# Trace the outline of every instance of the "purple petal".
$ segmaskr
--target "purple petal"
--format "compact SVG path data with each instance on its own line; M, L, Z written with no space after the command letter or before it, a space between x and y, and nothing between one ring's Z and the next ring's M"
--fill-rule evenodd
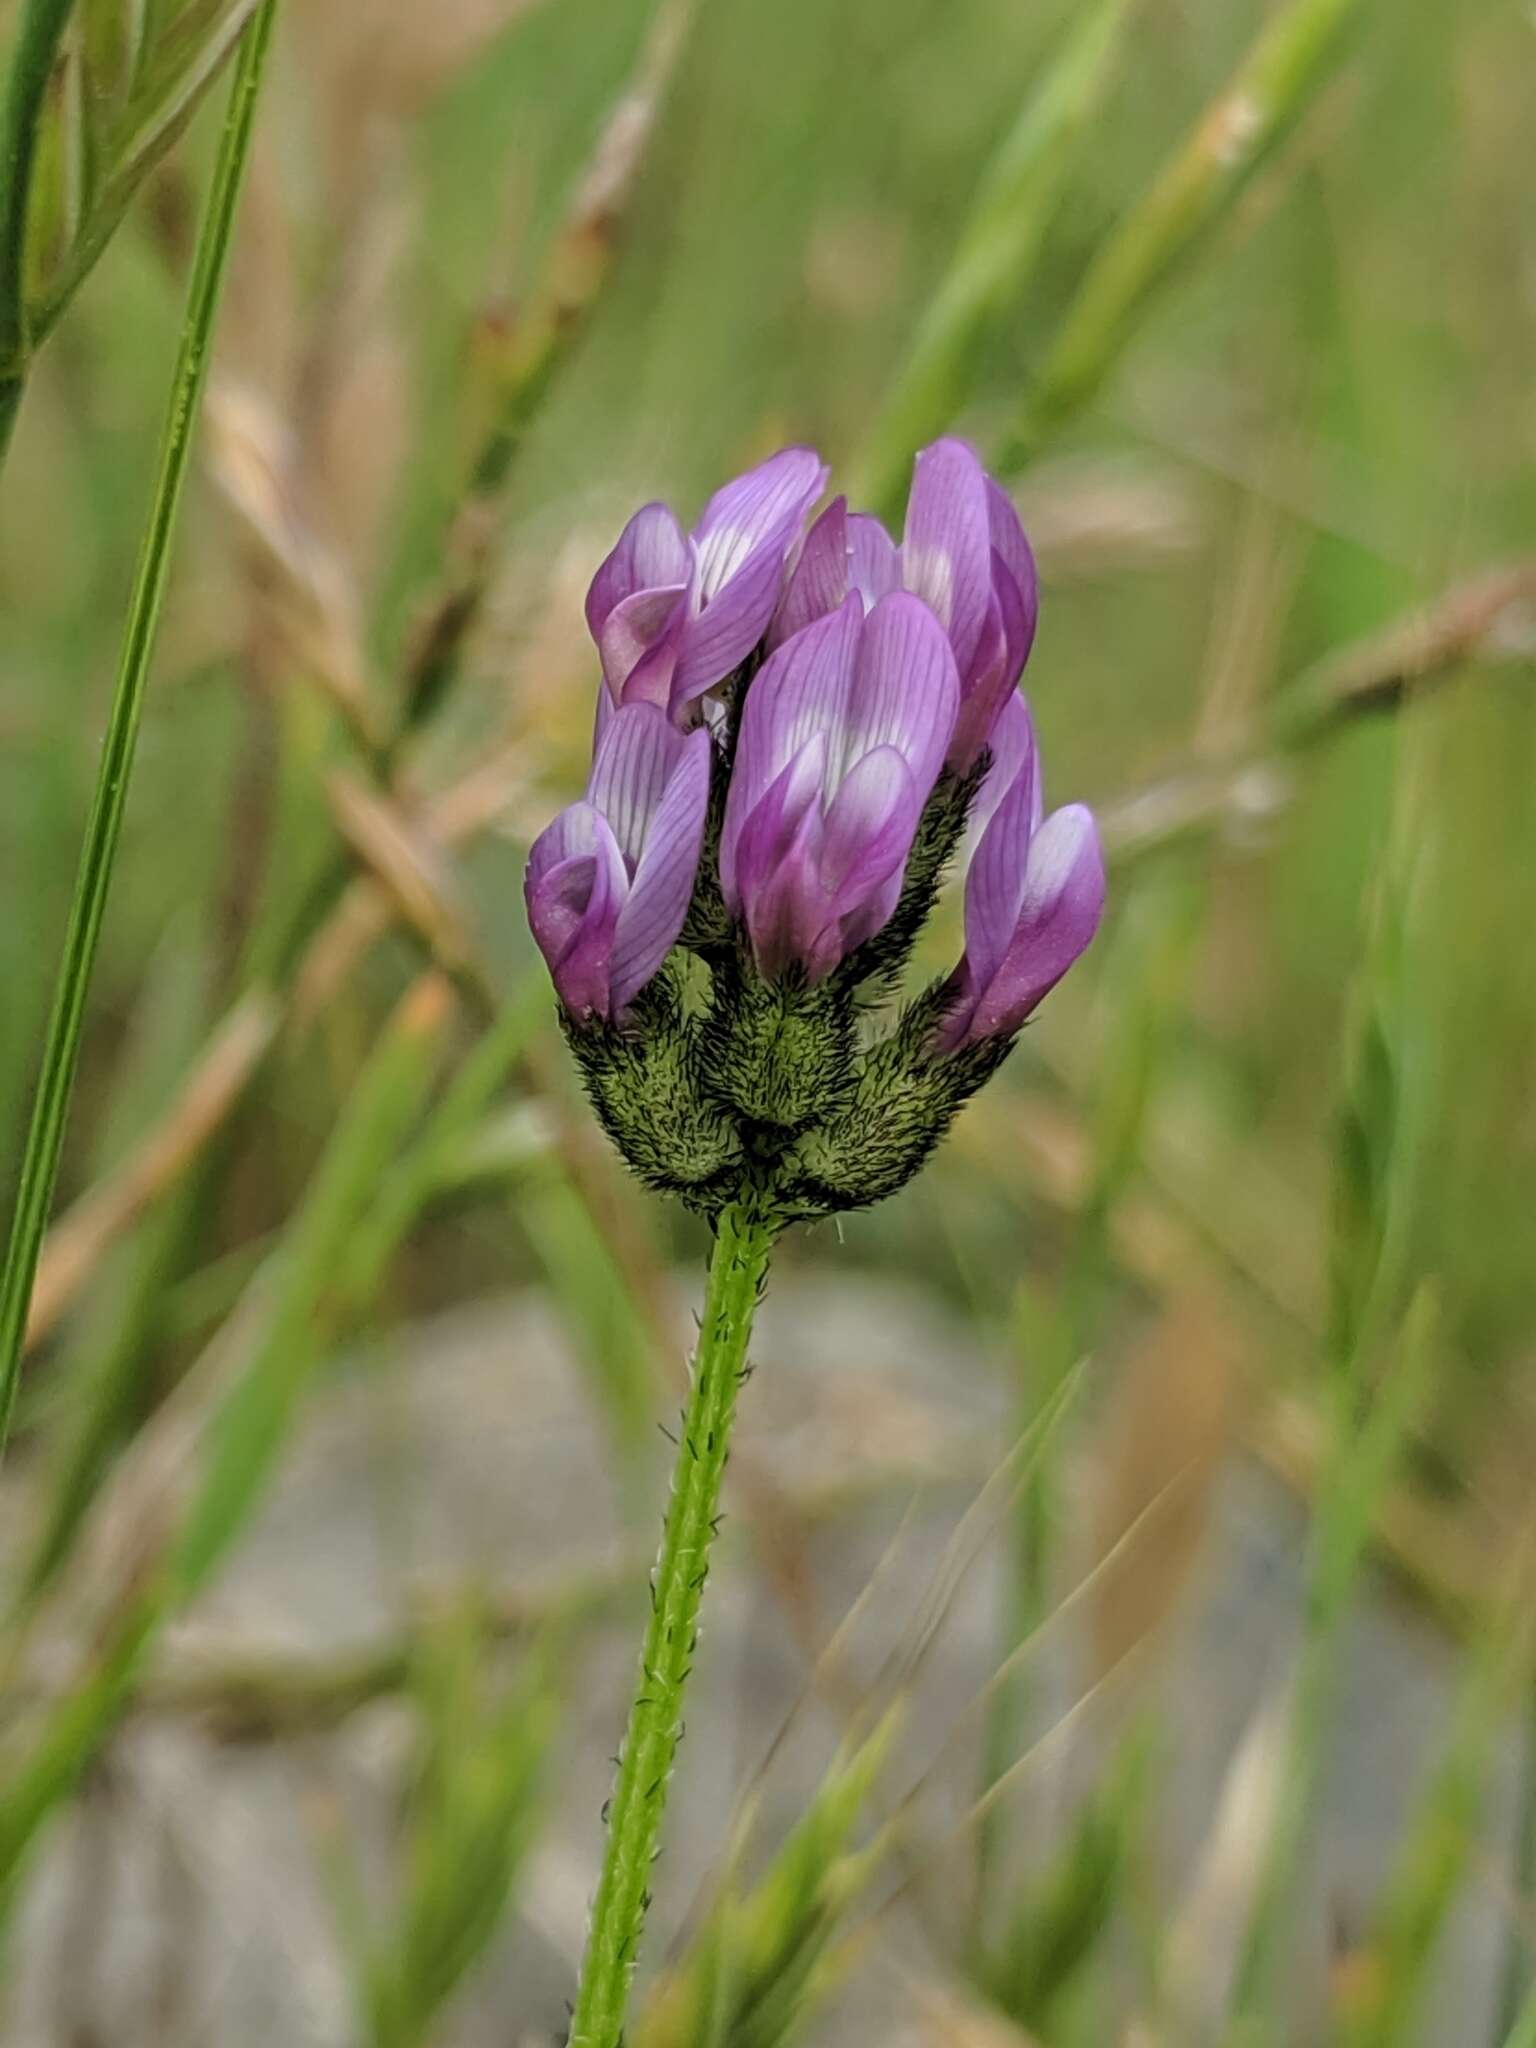
M699 596L706 606L742 568L751 555L766 544L777 544L781 563L806 512L825 485L828 471L815 451L806 446L785 448L758 467L722 487L711 497L693 533L697 547Z
M770 651L810 624L840 607L850 588L849 527L845 498L837 496L810 528L768 633Z
M670 509L655 501L641 508L629 521L614 549L599 567L586 598L586 618L594 640L600 640L601 629L617 604L641 590L686 583L692 561L686 540Z
M780 598L783 582L783 560L788 538L762 545L703 609L684 619L678 629L676 669L671 682L671 707L673 719L683 724L694 702L735 670L764 636Z
M1028 577L1021 583L1003 556L995 548L992 560L994 592L1001 606L1013 686L1017 683L1032 653L1038 622L1038 588L1032 555L1027 560Z
M525 898L531 931L544 956L562 1002L575 1016L610 1015L610 964L616 924L628 885L622 855L606 822L591 804L580 802L565 809L533 844L525 877Z
M990 740L993 726L1015 689L1032 645L1035 621L1010 570L994 550L992 558L993 586L985 624L969 671L962 678L961 706L948 757L949 765L964 774Z
M901 564L899 552L880 520L872 515L854 514L848 519L848 536L850 553L849 584L861 594L867 612L881 598L901 588Z
M1038 607L1038 578L1033 554L1012 502L997 481L989 476L985 479L991 545L1008 569L1032 616Z
M880 746L893 745L904 759L921 801L926 801L949 747L959 703L959 686L954 659L945 635L921 600L903 592L880 599L866 621L858 656L837 769L844 773L864 754Z
M633 875L641 858L652 823L672 775L688 743L656 706L645 703L626 703L608 721L595 753L586 800L604 816L622 853L628 875Z
M815 983L888 921L894 911L923 802L904 760L894 747L881 747L864 756L843 782L825 819L817 869L828 899L828 918L805 960L808 979Z
M702 729L681 739L658 713L654 713L673 744L665 789L651 813L628 897L618 913L611 959L611 1001L614 1014L621 1012L656 973L682 931L696 882L709 802L712 741Z
M1105 875L1096 825L1087 807L1073 804L1049 816L1030 844L1025 884L1016 927L1003 962L981 991L965 1031L965 1042L1014 1033L1090 944L1101 919L1105 894Z
M906 860L924 802L900 753L893 746L880 746L864 756L844 779L825 817L818 869L840 915L847 914Z
M967 871L965 891L965 945L967 966L977 990L985 989L999 969L1014 938L1026 892L1029 852L1034 833L1033 776L1026 771L1014 778L981 836Z
M675 647L685 614L686 584L675 583L639 590L617 601L595 634L606 683L616 703L636 699L667 703Z
M835 743L845 724L855 662L865 625L859 600L851 595L836 612L808 627L771 656L753 682L747 696L725 812L720 853L720 878L729 905L741 900L736 878L737 844L749 816L785 768L800 755L810 738L820 736L825 747Z
M781 596L785 561L811 505L823 489L828 471L812 449L791 447L721 489L709 502L694 534L696 566L692 594L692 614L682 629L671 703L674 722L684 723L694 700L729 675L763 638Z
M985 620L991 593L992 545L985 474L973 452L961 441L944 438L918 454L902 543L903 584L927 603L948 633L958 667L963 674L971 663Z
M733 911L744 916L759 971L772 978L794 959L804 958L827 917L825 894L819 880L816 855L821 831L821 797L826 748L824 735L815 734L775 780L754 809L740 833L732 888L725 897Z
M1001 708L988 741L991 758L971 810L967 830L968 862L973 856L992 817L1019 778L1028 772L1031 788L1029 812L1032 831L1038 828L1044 809L1038 750L1027 699L1015 691Z

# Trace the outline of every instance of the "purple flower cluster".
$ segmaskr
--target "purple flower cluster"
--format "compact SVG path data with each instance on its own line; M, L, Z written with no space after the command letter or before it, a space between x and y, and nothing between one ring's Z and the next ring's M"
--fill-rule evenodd
M1010 501L965 444L949 438L918 455L902 542L837 498L806 528L828 472L813 450L791 447L716 493L691 534L659 503L638 511L593 580L586 613L603 668L594 763L587 792L539 837L529 859L526 889L530 923L570 1018L618 1023L680 937L700 881L715 791L719 893L763 981L814 988L886 926L896 911L925 809L938 788L980 775L970 807L963 958L943 988L930 1050L940 1056L1014 1033L1092 939L1104 904L1103 864L1092 816L1080 805L1044 815L1039 760L1027 706L1016 689L1034 639L1038 591L1031 552ZM737 702L729 711L718 693L733 680Z

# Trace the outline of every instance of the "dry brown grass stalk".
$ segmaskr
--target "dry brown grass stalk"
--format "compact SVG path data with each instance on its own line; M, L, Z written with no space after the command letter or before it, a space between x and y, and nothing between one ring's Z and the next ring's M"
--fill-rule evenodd
M434 840L429 823L347 771L337 770L327 776L325 786L332 817L345 844L385 896L395 920L417 936L433 958L446 970L460 976L473 966L481 974L470 914L444 849Z
M268 992L258 991L240 1001L224 1018L161 1119L145 1134L116 1169L81 1198L55 1222L46 1238L31 1301L26 1340L29 1350L45 1340L107 1250L163 1194L178 1182L222 1125L276 1036L281 1008Z
M501 497L527 427L589 324L617 262L626 217L690 23L695 0L661 0L632 77L613 107L525 305L507 321L486 319L482 334L486 395L468 489L448 532L440 585L421 605L407 665L406 718L412 725L429 716L449 684L489 592Z
M1090 1605L1091 1676L1096 1678L1115 1668L1136 1646L1163 1633L1182 1602L1202 1554L1216 1479L1232 1443L1236 1409L1244 1381L1243 1340L1224 1309L1209 1298L1186 1293L1173 1298L1142 1342L1121 1362L1093 1476L1094 1505L1089 1532L1090 1558L1109 1559L1132 1528L1156 1506L1145 1540L1130 1546L1119 1569L1105 1574Z
M1278 693L1261 717L1259 733L1221 760L1193 762L1099 808L1101 827L1111 862L1124 865L1190 836L1226 827L1249 831L1284 803L1289 793L1288 761L1359 717L1401 709L1468 666L1529 657L1536 648L1536 562L1526 561L1478 573L1451 588L1410 616L1326 659Z

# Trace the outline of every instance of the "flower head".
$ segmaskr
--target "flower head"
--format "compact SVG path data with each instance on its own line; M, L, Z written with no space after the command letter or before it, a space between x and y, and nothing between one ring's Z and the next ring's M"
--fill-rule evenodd
M1039 758L1027 705L1016 695L1005 708L993 736L991 761L978 794L965 890L965 952L947 990L951 999L938 1032L938 1047L947 1054L990 1038L1010 1038L1088 946L1098 927L1105 899L1105 874L1096 825L1086 806L1070 804L1045 818Z
M594 761L585 798L564 810L532 847L525 884L530 922L559 992L568 1039L599 1121L640 1178L714 1218L736 1200L783 1220L863 1207L903 1187L1006 1056L1017 1030L1090 942L1103 911L1105 876L1094 819L1078 804L1045 816L1031 714L1016 688L1035 634L1036 586L1031 552L1008 500L963 442L944 439L918 455L902 543L837 499L803 531L826 474L812 450L790 448L714 495L691 536L658 504L638 511L592 583L587 614L603 662ZM872 1032L880 1001L896 992L954 851L966 842L965 949L960 964Z
M796 962L812 985L888 921L896 906L913 837L949 745L960 697L954 659L944 634L924 604L902 592L879 598L867 616L857 594L783 644L770 658L748 693L727 803L720 852L720 876L726 907L743 921L759 972L772 979Z
M656 973L682 929L696 881L709 799L710 741L706 732L679 733L656 706L642 702L623 706L610 717L598 742L586 797L561 812L532 845L524 892L530 925L567 1012L576 1019L616 1020Z
M1034 560L1013 505L964 442L945 438L918 454L901 547L896 547L878 518L849 513L841 497L828 507L808 533L770 631L770 646L783 642L857 592L866 610L889 592L904 588L925 601L949 639L960 681L960 706L949 747L947 764L964 774L980 756L1021 676L1033 643L1039 606Z
M586 601L586 618L600 656L607 693L599 708L600 722L609 708L643 701L658 706L681 728L695 722L697 701L738 667L762 638L782 592L785 560L800 536L806 515L825 485L827 470L813 449L793 446L715 492L690 536L663 503L650 503L634 515L594 578Z

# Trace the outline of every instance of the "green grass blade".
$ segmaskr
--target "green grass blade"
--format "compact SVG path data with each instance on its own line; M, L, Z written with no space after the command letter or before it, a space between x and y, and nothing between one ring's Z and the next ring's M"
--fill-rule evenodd
M914 451L947 428L968 398L977 357L990 328L1027 290L1070 168L1100 101L1118 48L1129 0L1102 0L1076 23L1051 68L1030 95L983 182L951 265L923 315L912 349L867 437L849 487L851 499L891 519L899 514Z
M1037 383L995 460L1003 474L1016 473L1032 459L1047 432L1091 400L1134 335L1143 310L1226 214L1260 164L1302 117L1334 70L1348 30L1363 11L1363 0L1295 0L1269 21L1223 92L1205 111L1193 132L1098 255L1063 322Z
M1524 2006L1519 2012L1505 2044L1505 2048L1536 2048L1536 1987L1533 1988Z
M0 466L4 459L24 386L30 337L26 306L26 252L29 203L47 89L70 12L71 0L28 0L13 54L0 130Z
M409 1812L401 1906L396 1921L363 1959L361 1997L374 2048L422 2048L436 2036L439 2017L495 1937L535 1834L550 1746L559 1723L559 1701L547 1648L537 1648L509 1688L487 1681L490 1645L482 1616L451 1617L445 1628L427 1637L416 1659L414 1698L424 1727Z
M141 11L121 0L82 0L80 30L66 40L57 111L43 135L52 174L35 192L27 223L27 288L30 337L34 347L48 335L98 260L147 177L178 140L236 48L255 9L256 0L185 0L179 8L161 11L146 27Z
M1445 1750L1429 1782L1377 1912L1356 2004L1340 2030L1340 2048L1387 2048L1412 2038L1420 2000L1440 1938L1480 1850L1480 1828L1514 1674L1528 1650L1527 1634L1515 1603L1504 1600L1491 1611L1471 1649Z
M73 1686L54 1706L34 1744L0 1792L0 1904L8 1903L26 1852L53 1807L71 1790L121 1711L161 1622L207 1581L259 1501L318 1355L316 1320L358 1219L417 1117L432 1080L452 1003L444 986L433 977L408 993L351 1094L306 1199L271 1266L258 1278L260 1317L242 1373L214 1415L186 1510L174 1524L160 1556L143 1569L119 1603L111 1633Z
M1305 1630L1292 1700L1282 1803L1266 1850L1235 1986L1230 2048L1268 2048L1285 2037L1285 2020L1278 2007L1301 1855L1313 1813L1323 1747L1333 1707L1341 1632L1360 1574L1376 1509L1397 1473L1424 1399L1435 1357L1439 1320L1434 1296L1425 1288L1416 1299L1403 1328L1396 1354L1368 1416L1357 1426L1341 1422L1340 1447L1319 1501L1306 1593ZM1340 1387L1341 1409L1352 1403L1352 1388Z
M859 1896L881 1867L893 1837L877 1833L865 1849L856 1845L901 1726L901 1710L893 1707L868 1735L847 1745L834 1760L805 1810L754 1885L738 1891L736 1881L753 1815L748 1809L717 1896L686 1951L650 1993L635 2026L636 2048L777 2048L796 2037L808 2016L817 1976Z
M186 1597L207 1579L247 1517L286 1432L319 1349L315 1321L320 1303L330 1298L355 1226L418 1114L435 1071L443 1026L452 1008L446 985L433 976L410 991L350 1097L305 1202L278 1254L273 1302L252 1360L215 1423L200 1490L177 1541L171 1575L178 1597Z
M28 1307L58 1170L89 988L119 840L149 668L167 580L172 543L212 337L276 2L265 0L245 34L195 261L159 461L126 628L121 658L25 1151L0 1290L0 1455L3 1450L14 1402Z

